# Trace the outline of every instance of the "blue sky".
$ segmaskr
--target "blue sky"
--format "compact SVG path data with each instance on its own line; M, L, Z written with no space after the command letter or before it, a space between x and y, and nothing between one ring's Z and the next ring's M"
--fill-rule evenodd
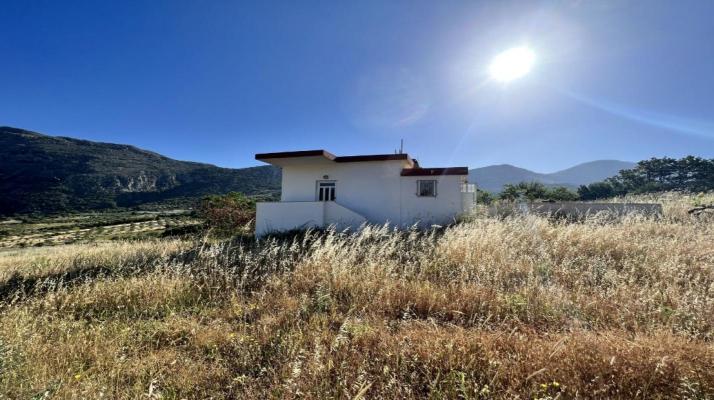
M232 167L259 165L252 157L257 152L323 148L340 155L393 152L403 137L406 150L426 166L513 164L545 173L594 159L638 160L655 156L714 155L714 1L373 1L276 2L216 1L0 1L0 123L50 134L135 145L175 158ZM488 79L488 64L497 53L515 46L529 46L537 57L532 73L507 85Z

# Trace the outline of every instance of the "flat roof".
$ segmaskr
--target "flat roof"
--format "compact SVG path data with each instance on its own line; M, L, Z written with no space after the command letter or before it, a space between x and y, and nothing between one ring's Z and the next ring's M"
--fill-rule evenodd
M402 169L401 176L431 176L454 175L468 175L468 167L448 167L444 168L416 168Z
M283 152L261 153L255 154L255 159L259 160L281 158L312 157L317 156L323 156L329 159L333 160L337 157L321 148L317 150L291 151L287 152Z
M411 168L403 168L401 172L401 176L431 176L454 175L468 175L468 167L425 168L421 168L415 158L411 159L407 153L341 156L337 156L323 149L317 149L315 150L309 150L267 153L261 153L255 154L255 159L267 162L270 160L295 158L310 157L323 157L328 160L339 163L376 161L390 161L394 160L407 161Z
M255 155L255 160L261 160L289 158L312 157L321 156L338 163L345 162L387 161L396 160L410 160L408 154L385 154L363 155L341 156L337 156L323 149L319 149L317 150L291 151L287 152L259 153Z

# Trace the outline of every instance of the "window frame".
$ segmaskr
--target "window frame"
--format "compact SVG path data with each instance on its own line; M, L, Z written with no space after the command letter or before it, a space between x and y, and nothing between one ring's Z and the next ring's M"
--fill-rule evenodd
M416 181L416 193L417 197L423 197L436 198L438 195L438 180L434 179L429 179L427 180L421 179ZM426 195L422 194L421 186L421 184L427 182L433 183L433 194L428 194Z
M336 180L317 180L316 182L315 201L321 202L332 201L336 201ZM326 198L320 199L320 188L329 189L327 188L333 189L329 191L325 190L324 192L327 197L327 193L330 193L330 198Z

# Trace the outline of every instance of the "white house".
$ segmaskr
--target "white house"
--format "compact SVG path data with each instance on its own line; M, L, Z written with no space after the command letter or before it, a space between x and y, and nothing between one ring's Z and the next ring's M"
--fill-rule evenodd
M334 225L340 229L358 227L365 222L379 224L389 223L401 227L415 225L426 226L453 222L456 216L472 208L475 200L474 185L467 184L468 167L436 168L421 168L416 160L404 154L336 156L324 150L299 151L256 154L256 159L282 168L282 190L280 202L261 202L257 204L256 235L261 236L267 233L312 227L325 227Z

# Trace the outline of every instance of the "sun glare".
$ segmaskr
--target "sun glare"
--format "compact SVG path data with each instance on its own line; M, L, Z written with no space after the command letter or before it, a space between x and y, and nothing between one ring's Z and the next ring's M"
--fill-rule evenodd
M526 47L516 47L505 51L497 55L492 61L489 67L489 73L492 79L501 82L509 82L522 77L530 71L535 61L535 55L533 51Z

